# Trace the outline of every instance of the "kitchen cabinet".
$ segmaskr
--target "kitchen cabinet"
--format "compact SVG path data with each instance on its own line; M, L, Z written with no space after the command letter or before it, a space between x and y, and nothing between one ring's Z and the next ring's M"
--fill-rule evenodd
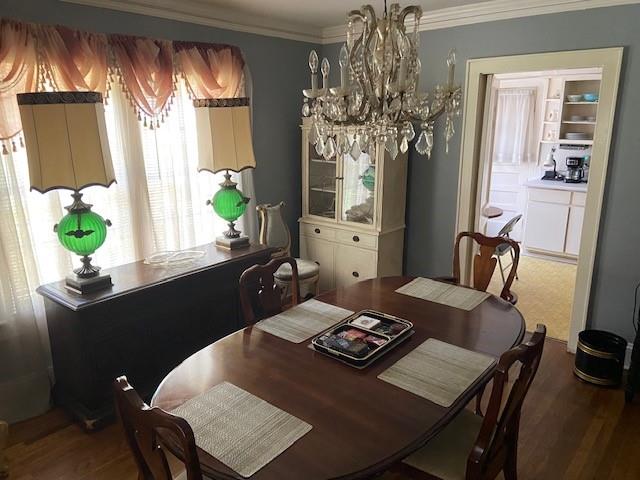
M578 206L571 206L569 216L566 239L565 252L572 255L578 256L579 251L581 234L584 215L584 207Z
M349 285L363 279L402 274L407 173L407 154L400 153L392 160L383 149L361 154L356 160L349 154L337 155L330 159L322 158L309 142L309 125L306 118L301 126L302 148L302 215L299 221L301 258L317 261L320 266L320 291ZM343 131L351 143L357 132L355 127L345 126Z
M574 258L578 256L583 221L586 192L582 191L571 191L567 185L563 184L563 190L540 188L528 188L528 200L527 204L524 246L527 250L543 253L547 253Z

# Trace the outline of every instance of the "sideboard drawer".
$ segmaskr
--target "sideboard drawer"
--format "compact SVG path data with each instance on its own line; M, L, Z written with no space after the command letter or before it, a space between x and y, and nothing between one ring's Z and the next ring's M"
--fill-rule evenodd
M541 202L554 203L569 205L571 200L571 191L554 190L548 189L528 188L529 195L528 196L529 200Z
M321 238L327 240L334 240L336 232L335 229L322 225L304 223L300 223L300 231L301 235L306 235L312 238Z
M377 236L373 235L360 233L351 231L339 230L336 233L336 240L339 242L363 248L373 249L377 249Z

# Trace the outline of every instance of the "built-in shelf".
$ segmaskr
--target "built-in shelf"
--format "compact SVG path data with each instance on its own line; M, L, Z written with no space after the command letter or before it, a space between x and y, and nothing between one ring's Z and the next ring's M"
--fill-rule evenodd
M539 143L548 144L559 144L559 143L571 145L591 145L593 144L593 140L577 140L561 139L558 139L554 140L544 140Z
M563 99L559 98L548 98L544 100L548 102L555 101L560 101Z
M580 101L576 102L566 101L567 102L563 102L567 105L596 105L599 103L596 101L591 102L585 101Z
M312 157L311 162L317 163L328 164L336 164L336 160L332 160L318 159L313 158Z
M551 124L549 125L553 124L554 125L559 123L561 122L557 120L555 121L544 121L544 124Z
M577 121L563 120L562 123L565 124L585 125L594 125L597 123L594 121Z
M335 189L331 190L333 189L318 187L310 187L311 192L312 191L326 193L330 193L335 195L336 192Z

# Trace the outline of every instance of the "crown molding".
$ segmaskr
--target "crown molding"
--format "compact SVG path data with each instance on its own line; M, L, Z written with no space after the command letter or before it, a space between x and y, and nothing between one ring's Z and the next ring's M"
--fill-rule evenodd
M171 0L59 0L63 2L109 9L208 26L242 32L319 44L330 44L346 41L346 25L323 28L316 28L289 22L284 22L262 17L248 15L219 8L214 9L194 0L182 0L178 2ZM490 0L484 2L424 12L419 27L419 31L425 31L523 17L640 3L640 0Z
M245 14L219 8L214 9L199 2L191 0L182 0L178 2L171 0L60 0L61 2L121 11L172 20L236 31L318 44L322 43L322 29L303 25L279 21L257 16L253 18Z
M490 0L490 1L423 12L418 30L425 31L509 19L548 14L640 3L640 0ZM322 44L328 44L346 41L346 24L322 29ZM414 25L412 21L407 23L407 26Z

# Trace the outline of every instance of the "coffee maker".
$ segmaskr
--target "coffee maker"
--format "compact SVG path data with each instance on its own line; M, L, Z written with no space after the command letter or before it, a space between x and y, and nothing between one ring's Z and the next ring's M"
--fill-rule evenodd
M566 160L567 171L564 182L569 183L580 183L584 181L584 157L567 157Z

